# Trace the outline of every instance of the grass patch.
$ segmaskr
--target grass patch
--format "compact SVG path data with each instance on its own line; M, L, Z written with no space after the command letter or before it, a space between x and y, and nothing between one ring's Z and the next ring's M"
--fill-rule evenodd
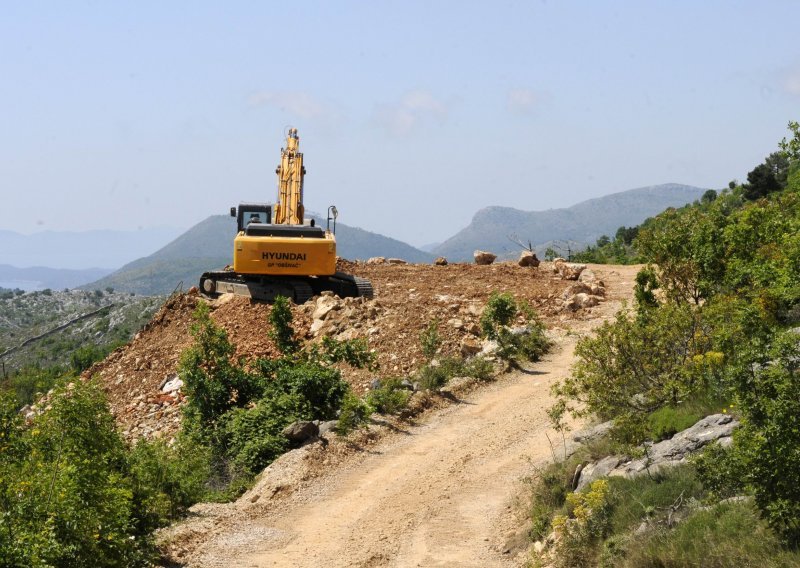
M738 503L720 504L711 509L697 512L670 531L660 530L649 536L629 543L624 558L620 558L615 565L629 568L647 566L670 568L702 566L706 568L748 567L759 568L800 567L800 554L783 549L776 535L759 516L753 503Z
M729 404L724 400L712 397L696 397L676 406L665 406L651 413L647 418L647 438L656 442L671 438L675 434L688 428L707 415L718 413Z
M693 498L699 500L704 496L704 490L693 468L689 466L678 466L654 474L652 478L646 475L630 479L619 477L609 478L613 511L611 518L611 533L621 533L637 527L644 519L657 519L666 515L671 506L681 500L684 504Z

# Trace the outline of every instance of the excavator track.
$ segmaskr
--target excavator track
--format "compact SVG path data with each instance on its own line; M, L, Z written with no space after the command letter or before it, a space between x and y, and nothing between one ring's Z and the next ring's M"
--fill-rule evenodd
M239 274L232 271L215 271L204 273L200 279L199 287L202 294L213 298L225 293L230 293L260 301L271 302L279 295L292 299L296 304L301 304L324 291L331 291L340 297L364 297L370 300L373 296L373 288L369 280L339 272L330 277L296 277L252 276Z

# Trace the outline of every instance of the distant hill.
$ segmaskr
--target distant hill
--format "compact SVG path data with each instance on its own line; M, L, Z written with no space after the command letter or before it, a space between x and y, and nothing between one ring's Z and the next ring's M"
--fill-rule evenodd
M57 269L41 267L19 268L10 265L0 264L0 287L12 289L17 288L27 291L42 290L48 288L56 290L67 288L74 288L96 280L112 272L111 269L94 268L82 269Z
M95 267L116 269L133 260L152 253L180 234L184 229L172 228L153 228L137 230L97 230L80 232L58 231L46 231L25 235L11 231L0 230L0 263L17 267L44 267L70 269L85 269Z
M536 249L554 241L568 242L573 250L595 242L602 234L613 236L619 227L636 225L670 207L679 207L700 198L706 189L678 184L664 184L629 190L582 202L568 208L543 211L526 211L505 207L487 207L477 212L468 226L431 251L452 261L471 260L474 249L488 250L505 257L516 256L520 248L509 241L509 236L514 235L524 243L531 242Z
M111 287L117 290L146 294L160 294L171 293L182 281L184 289L196 284L202 272L221 268L232 262L233 239L236 232L236 220L228 216L218 215L209 217L151 255L128 263L117 271L84 287L89 289ZM337 223L336 230L338 256L353 260L379 256L402 258L410 262L430 262L434 257L403 242L375 233ZM322 224L323 220L317 219L318 224Z

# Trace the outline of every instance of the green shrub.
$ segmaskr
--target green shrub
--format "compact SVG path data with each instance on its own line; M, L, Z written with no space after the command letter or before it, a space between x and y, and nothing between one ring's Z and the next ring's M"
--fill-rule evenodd
M797 450L800 444L800 334L786 332L778 335L767 352L754 357L755 363L742 368L737 378L737 396L743 424L734 436L738 454L745 467L743 472L753 489L757 504L773 529L777 532L792 546L800 546L800 454Z
M483 335L489 339L498 341L500 329L507 327L511 324L518 314L517 304L513 296L509 293L503 293L493 292L488 299L487 304L480 318L480 325Z
M299 347L299 343L296 338L292 323L293 318L289 301L288 299L282 296L277 296L274 301L269 314L269 321L271 325L269 332L269 336L283 354L288 355L296 352Z
M485 381L492 379L494 377L495 373L494 365L489 361L483 357L475 356L463 362L463 365L461 373L465 376L474 378Z
M416 377L421 389L436 391L443 387L454 376L452 372L452 367L439 364L435 365L427 364L420 368L417 372Z
M19 370L3 381L0 390L14 392L19 407L35 402L36 393L45 393L56 386L64 382L65 377L71 376L66 370L56 366L46 368L32 367L25 367Z
M115 428L114 419L108 409L102 391L94 385L77 382L67 388L59 389L51 399L49 410L38 416L30 427L24 427L19 419L9 416L14 410L9 396L3 397L0 419L0 508L3 512L0 534L0 558L6 566L143 566L149 564L153 554L150 532L154 527L147 503L138 501L139 495L133 491L128 469L126 450Z
M355 368L365 368L374 372L378 367L376 354L369 349L366 339L360 338L341 341L325 335L320 344L313 344L304 356L309 360L329 364L343 362Z
M549 349L550 343L545 336L543 323L539 320L532 308L525 302L517 302L511 294L492 292L480 320L481 331L485 337L498 343L498 356L518 366L520 359L535 362ZM519 316L523 316L526 322L526 327L512 331L509 327Z
M342 435L346 435L361 425L366 422L371 412L371 407L353 393L348 392L344 399L341 407L340 414L336 428L336 432Z
M206 491L206 482L211 476L211 455L207 448L195 442L183 435L175 446L170 446L162 441L154 441L140 440L130 452L130 469L134 499L140 510L137 516L146 520L146 526L163 526L185 514L189 507L202 499Z
M441 337L439 333L439 323L437 319L433 319L420 333L420 341L423 354L428 361L432 360L440 348L442 343Z
M711 340L701 323L700 316L689 306L669 303L656 309L649 310L647 318L636 318L624 310L618 313L613 323L603 323L594 336L581 339L576 346L577 361L573 368L573 374L554 388L556 394L569 400L583 403L583 413L594 413L603 419L618 418L617 432L623 423L643 435L646 431L645 422L647 415L666 405L676 406L682 401L717 387L724 356L712 350ZM638 444L642 439L635 436L623 441Z
M191 333L195 339L194 344L182 353L179 365L179 374L184 382L184 389L189 399L186 409L190 414L196 414L204 429L214 429L216 421L227 411L237 406L244 406L259 395L263 387L258 380L247 373L231 360L235 350L229 341L226 331L212 322L207 304L199 303L195 312L196 321L191 328Z
M307 403L300 396L282 393L276 396L264 397L251 408L237 408L226 414L224 430L225 450L236 469L252 474L259 472L289 448L289 442L281 433L284 428L295 421L309 418L310 412Z
M107 354L100 348L93 344L88 344L77 349L70 355L70 366L75 373L79 374L90 367L94 363L102 359Z
M526 332L516 336L513 345L515 352L525 360L532 362L539 361L543 355L547 353L551 345L544 332L545 330L544 324L539 319L530 319L526 326Z
M391 378L383 381L378 389L374 389L369 392L366 397L366 403L375 411L384 414L395 414L405 408L411 395L411 391L402 386L400 378Z
M721 447L717 442L706 446L702 452L693 456L691 462L706 492L714 499L719 500L746 493L745 480L746 465L735 450Z
M348 384L342 380L342 374L336 369L322 366L316 363L303 362L290 364L284 362L273 376L264 375L272 380L267 381L264 397L273 397L273 393L286 394L296 397L302 404L304 416L320 420L329 420L334 418L350 388Z
M570 516L563 515L557 516L552 522L554 530L559 537L556 542L556 566L569 567L580 567L594 564L599 550L599 545L608 533L610 526L610 517L611 507L608 480L600 479L593 482L585 492L567 494L566 501L570 511Z

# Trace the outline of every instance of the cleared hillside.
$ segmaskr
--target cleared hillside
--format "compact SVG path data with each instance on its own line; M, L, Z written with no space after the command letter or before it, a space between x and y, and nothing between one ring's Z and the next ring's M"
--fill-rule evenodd
M509 240L509 236L515 235L526 244L529 240L536 248L557 240L571 243L572 248L593 244L601 235L613 235L620 226L634 226L670 207L679 207L700 198L706 189L677 184L664 184L629 190L582 202L568 208L539 211L524 211L507 207L487 207L477 212L468 226L433 250L434 254L444 256L451 260L469 260L476 249L490 250L504 257L517 255L520 248Z

